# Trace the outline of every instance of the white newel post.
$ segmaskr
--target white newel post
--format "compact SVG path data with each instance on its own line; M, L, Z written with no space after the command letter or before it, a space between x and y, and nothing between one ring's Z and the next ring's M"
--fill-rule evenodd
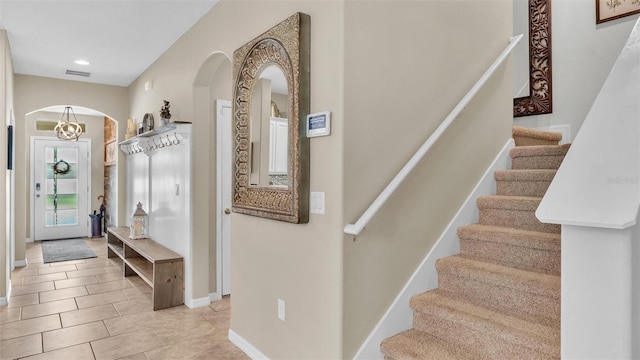
M633 227L621 230L562 225L562 263L561 288L562 294L561 321L561 350L563 359L632 359L634 342L640 340L633 336L637 328L637 314L635 318L636 328L634 329L634 304L637 310L638 288L634 281L634 263L640 260L633 250L635 241Z

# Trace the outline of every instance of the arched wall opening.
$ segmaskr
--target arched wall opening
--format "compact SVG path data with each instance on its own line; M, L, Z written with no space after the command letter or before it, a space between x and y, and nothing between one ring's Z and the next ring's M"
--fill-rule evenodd
M217 203L219 196L217 192L217 160L216 123L217 119L216 108L216 100L231 100L232 94L232 66L230 58L222 52L215 52L202 64L194 80L194 114L197 118L208 119L209 127L209 145L208 152L210 161L209 172L210 183L208 205L211 220L208 224L209 244L209 291L211 300L219 299L222 295L220 291L221 273L220 235L219 222L215 220L222 214L223 209L219 209Z
M80 139L91 139L91 191L89 199L89 211L100 211L100 206L104 203L106 207L105 217L103 225L116 225L118 216L118 152L117 148L118 136L118 122L105 113L86 107L74 105L54 105L35 110L26 114L24 118L26 145L30 143L32 137L55 137L55 133L50 129L60 120L65 106L71 106L76 119L85 129ZM25 205L27 214L26 221L27 238L33 240L33 215L31 201L26 201ZM32 156L30 146L25 146L25 157L28 163L25 168L27 184L30 184L32 166L31 161ZM33 189L28 188L26 195L31 198L30 194ZM106 156L109 149L111 154Z

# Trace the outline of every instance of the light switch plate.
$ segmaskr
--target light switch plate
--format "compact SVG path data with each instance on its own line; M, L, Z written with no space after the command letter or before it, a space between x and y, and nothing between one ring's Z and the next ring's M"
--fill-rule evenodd
M325 214L325 193L323 192L311 192L311 207L310 212L316 214Z
M285 308L285 304L284 300L278 299L278 319L285 321L285 315L286 311Z

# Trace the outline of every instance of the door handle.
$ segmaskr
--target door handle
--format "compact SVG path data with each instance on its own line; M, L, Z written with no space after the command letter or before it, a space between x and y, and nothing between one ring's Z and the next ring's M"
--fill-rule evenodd
M36 194L36 197L39 198L40 196L40 194Z
M229 208L225 208L224 213L228 215L231 214L231 210Z

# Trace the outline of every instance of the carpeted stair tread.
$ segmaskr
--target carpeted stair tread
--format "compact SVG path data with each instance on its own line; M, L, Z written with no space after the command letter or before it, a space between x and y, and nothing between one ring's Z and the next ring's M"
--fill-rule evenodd
M535 211L539 205L542 198L538 197L518 196L486 195L478 197L477 202L477 207L482 208L501 209L508 210Z
M510 150L510 155L512 159L512 169L558 169L570 147L569 143L564 145L544 146L516 146Z
M534 358L559 357L560 339L560 329L534 323L478 306L455 297L455 295L443 290L437 289L416 295L411 298L410 306L414 311L414 329L425 332L458 346L466 352L473 354L474 358L484 357L495 358Z
M559 299L560 297L560 278L557 276L542 274L512 268L487 262L479 261L461 256L457 255L443 258L436 260L436 266L440 273L449 273L476 281L496 286L506 287L516 290Z
M464 360L472 360L473 356L438 338L427 333L413 329L410 329L386 339L381 343L381 350L385 355L385 359L394 360L425 359L432 359L453 360L457 359Z
M544 196L557 171L548 169L521 169L517 170L501 170L495 171L494 176L496 183L496 195L520 196L539 197Z
M541 197L516 196L490 195L488 196L482 196L477 199L477 204L479 211L479 219L478 223L485 225L511 227L524 230L545 232L552 233L560 233L560 225L554 224L541 223L535 216L535 212L541 200Z
M502 313L511 316L536 323L559 328L560 324L560 277L536 272L522 270L460 256L451 256L436 261L436 266L438 273L438 288L449 293L455 294L455 297L466 302Z
M460 239L460 255L486 262L490 262L519 269L555 275L560 275L560 235L556 234L477 224L458 227L457 232Z
M558 144L562 137L560 133L535 129L521 127L519 126L513 126L512 135L515 142L516 146L537 145Z
M570 144L562 144L564 145L526 146L517 146L512 148L509 153L511 157L522 157L545 156L555 156L560 155L564 156L568 152L570 148Z
M492 242L545 250L560 251L560 234L546 233L542 232L530 231L504 227L474 224L463 226L458 228L457 233L460 238Z
M497 181L542 181L547 182L553 180L557 170L547 169L519 169L515 170L499 170L495 171L494 176Z

